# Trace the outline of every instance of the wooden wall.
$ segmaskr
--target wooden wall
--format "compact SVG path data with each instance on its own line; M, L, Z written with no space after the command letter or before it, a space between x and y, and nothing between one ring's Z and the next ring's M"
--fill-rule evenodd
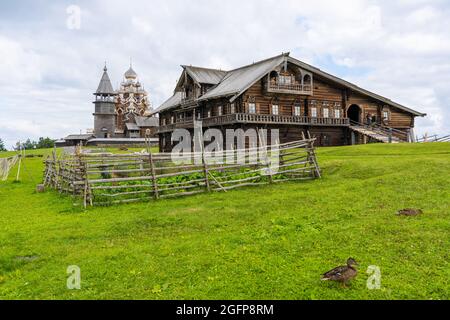
M360 94L354 93L350 93L349 97L347 101L347 109L354 104L358 105L362 110L362 117L361 121L364 122L368 113L372 114L377 116L377 119L381 120L383 116L382 112L385 110L389 112L389 121L382 123L386 126L399 129L406 128L404 129L414 127L414 116L411 114L397 108L383 104L369 97L364 96Z

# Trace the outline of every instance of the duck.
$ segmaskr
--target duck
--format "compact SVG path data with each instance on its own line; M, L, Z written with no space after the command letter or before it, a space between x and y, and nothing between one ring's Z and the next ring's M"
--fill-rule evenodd
M357 276L358 272L355 266L358 266L358 263L353 258L349 258L347 261L347 265L343 266L339 266L327 272L322 276L321 280L324 281L334 281L342 283L345 288L349 281L353 279Z

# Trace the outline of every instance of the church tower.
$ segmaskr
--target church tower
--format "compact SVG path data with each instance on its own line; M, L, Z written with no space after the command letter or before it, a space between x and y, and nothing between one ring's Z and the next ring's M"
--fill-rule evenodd
M95 105L94 122L94 133L95 137L100 138L110 138L114 137L115 133L115 98L116 94L113 88L109 77L107 72L107 68L105 64L103 75L100 82L97 90L94 94L95 98L94 105Z
M130 68L125 72L123 80L117 92L117 96L115 100L116 104L116 127L118 133L123 133L127 123L136 123L136 118L148 116L151 110L150 101L149 103L148 94L138 79L138 76L130 63Z

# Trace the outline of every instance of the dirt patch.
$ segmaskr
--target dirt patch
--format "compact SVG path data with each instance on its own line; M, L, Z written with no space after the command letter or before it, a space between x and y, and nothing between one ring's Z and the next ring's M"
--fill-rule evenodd
M417 216L423 214L423 211L420 209L415 209L407 208L409 209L404 209L397 212L397 215L404 216Z

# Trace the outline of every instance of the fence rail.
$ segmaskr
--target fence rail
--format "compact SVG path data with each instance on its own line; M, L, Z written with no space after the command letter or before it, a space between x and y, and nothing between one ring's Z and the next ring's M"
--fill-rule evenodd
M257 146L241 150L227 150L214 152L186 153L174 160L172 154L164 153L113 154L103 153L96 154L78 152L72 155L65 155L58 159L55 154L45 160L44 184L62 193L71 194L82 201L84 206L107 205L119 203L126 203L192 195L207 192L226 192L232 189L248 186L255 186L268 184L317 178L321 176L314 149L315 139L307 139L299 141L271 146Z

